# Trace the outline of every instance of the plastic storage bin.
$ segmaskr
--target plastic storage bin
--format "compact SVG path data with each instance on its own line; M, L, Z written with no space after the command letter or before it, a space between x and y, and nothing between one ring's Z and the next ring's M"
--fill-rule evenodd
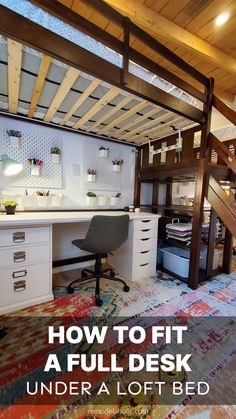
M176 247L168 247L166 248L160 249L163 254L163 264L164 268L184 278L187 278L189 274L189 270L190 250ZM202 269L206 269L207 257L207 247L205 246L201 248L200 256L200 260L199 267ZM214 251L213 265L213 269L217 269L219 261L219 257L222 252L216 248Z

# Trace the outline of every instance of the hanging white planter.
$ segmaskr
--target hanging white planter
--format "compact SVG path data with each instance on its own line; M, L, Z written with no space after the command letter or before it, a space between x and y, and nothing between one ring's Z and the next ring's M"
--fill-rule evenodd
M119 165L113 165L113 171L116 172L120 172L121 170L121 166Z
M110 205L113 206L117 206L119 202L119 197L117 197L111 196L110 199Z
M109 157L108 156L108 154L109 150L107 149L101 149L103 150L99 150L100 157L105 158Z
M96 182L96 175L94 174L88 174L87 177L87 181L90 182Z
M98 196L98 205L101 206L105 206L107 203L107 196Z
M10 147L17 148L21 147L20 146L20 137L13 136L9 136L9 141Z
M55 195L51 197L51 203L52 207L61 207L63 199L63 195Z
M31 176L40 176L40 166L31 166Z
M52 153L51 156L51 160L52 162L57 164L60 163L60 154L56 154Z
M90 207L95 207L96 205L96 197L92 197L86 196L86 205Z

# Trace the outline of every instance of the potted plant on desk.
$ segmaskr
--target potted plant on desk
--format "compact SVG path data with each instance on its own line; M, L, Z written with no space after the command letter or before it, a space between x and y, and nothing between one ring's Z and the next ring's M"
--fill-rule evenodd
M86 202L87 206L94 207L96 206L96 194L92 192L87 192L86 195Z
M15 213L16 208L17 204L17 202L15 201L5 201L1 204L4 205L6 214L9 215L14 215Z

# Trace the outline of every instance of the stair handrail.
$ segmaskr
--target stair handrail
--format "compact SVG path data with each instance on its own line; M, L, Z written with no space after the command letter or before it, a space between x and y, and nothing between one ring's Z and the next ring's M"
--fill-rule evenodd
M211 148L215 150L219 156L234 173L236 174L236 156L218 139L211 133L210 134L210 144Z
M233 124L236 125L236 112L231 108L224 103L221 99L214 95L213 94L212 101L212 105L222 114Z

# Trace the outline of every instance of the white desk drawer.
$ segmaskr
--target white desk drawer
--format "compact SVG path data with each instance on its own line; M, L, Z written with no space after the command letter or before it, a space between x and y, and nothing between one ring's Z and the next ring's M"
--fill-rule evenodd
M49 242L50 235L49 231L49 227L35 227L31 228L25 227L27 228L5 229L0 230L0 247L7 246L15 246L31 244L36 244L40 243Z
M156 229L157 227L157 221L154 219L140 219L142 220L137 220L135 223L135 229L137 230L152 229Z
M41 262L49 262L50 258L50 247L48 243L43 245L24 246L10 247L2 248L0 252L0 270L7 267L12 267L17 269L18 267L34 263Z
M155 256L155 252L152 251L154 250L149 250L145 251L137 253L134 254L133 259L134 266L138 266L143 264L148 263L153 261Z
M143 228L142 230L138 230L134 231L134 240L144 239L156 237L157 235L157 231L155 229L151 228Z
M150 237L152 238L148 238L135 240L133 250L134 253L139 252L140 252L148 250L155 250L157 247L157 241L156 237Z
M142 263L135 267L133 274L134 280L144 279L149 277L155 274L156 272L153 262L145 262L147 263Z
M30 266L26 266L22 269L10 269L1 271L0 276L0 306L6 306L12 304L16 304L23 301L49 294L51 290L50 289L50 263L43 263Z

